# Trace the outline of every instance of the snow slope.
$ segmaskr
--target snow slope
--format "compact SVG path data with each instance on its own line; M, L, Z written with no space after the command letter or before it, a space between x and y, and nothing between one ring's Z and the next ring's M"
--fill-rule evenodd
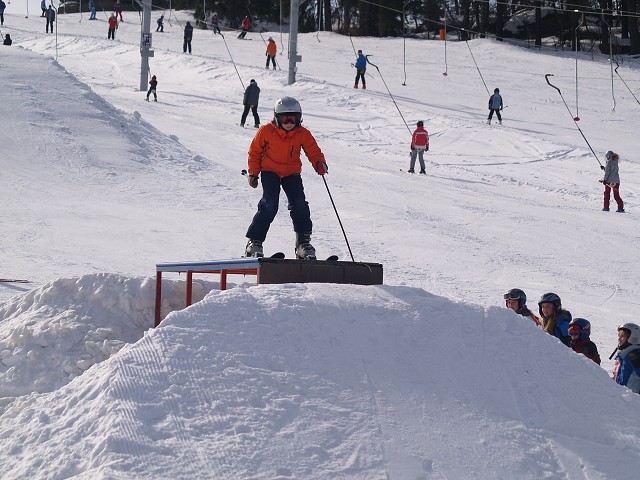
M112 42L107 40L104 18L92 23L77 15L59 16L57 35L45 35L41 19L7 14L3 33L11 33L15 46L2 49L1 224L0 277L28 278L32 284L0 284L0 472L3 478L124 478L153 476L180 478L632 478L640 463L638 397L607 378L618 324L636 319L638 222L635 218L638 141L634 121L640 107L616 76L613 98L607 59L580 54L579 125L600 159L611 148L621 153L622 194L628 214L601 213L601 170L559 96L543 79L549 72L575 113L575 54L533 51L485 40L448 44L445 66L442 42L406 40L406 71L402 39L353 39L381 70L369 67L368 91L352 90L353 47L347 38L331 34L301 35L298 82L288 87L286 72L264 70L264 44L255 32L244 42L197 29L191 56L181 53L183 12L153 38L156 53L150 68L159 78L159 103L145 103L139 85L139 24L125 19ZM251 286L251 279L234 278L235 288L219 293L215 278L198 280L195 305L181 312L184 284L178 278L167 280L163 326L152 331L155 262L237 257L243 249L245 231L259 197L240 176L253 130L238 128L243 87L254 77L262 89L260 115L265 123L278 96L293 95L302 102L305 124L314 132L330 164L327 179L356 259L384 263L385 287L315 285ZM574 315L589 318L603 361L601 369L502 307L502 294L514 285L528 292L533 310L541 293L555 291ZM306 164L303 176L314 222L314 243L319 252L350 258L323 182ZM419 118L432 135L427 177L406 175L409 135ZM264 246L270 251L292 252L293 234L285 207L281 209ZM487 96L483 79L491 91L497 85L505 97L504 126L483 126ZM626 59L618 71L635 93L640 87L637 60ZM277 61L286 68L286 51Z

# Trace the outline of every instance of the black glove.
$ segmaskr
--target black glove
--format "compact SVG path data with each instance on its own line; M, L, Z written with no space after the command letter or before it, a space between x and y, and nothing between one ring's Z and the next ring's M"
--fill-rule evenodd
M429 146L426 146L425 151L428 151L429 150Z
M411 149L412 151L415 150L414 146L411 146Z
M600 166L601 170L605 171L603 170L605 170L605 166L601 165Z
M253 188L257 188L258 184L258 176L250 175L248 177L248 181L249 185Z

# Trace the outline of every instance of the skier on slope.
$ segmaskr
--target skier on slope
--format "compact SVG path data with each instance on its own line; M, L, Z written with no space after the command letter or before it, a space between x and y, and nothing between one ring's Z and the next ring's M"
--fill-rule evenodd
M243 101L244 109L241 118L240 126L244 127L245 122L249 112L251 109L255 123L255 128L260 128L260 119L257 111L259 100L260 90L255 79L251 79L250 83L247 87L244 94Z
M265 54L267 58L266 63L266 68L268 71L270 60L273 66L273 70L276 70L276 60L275 60L277 53L277 46L273 38L269 36L268 43Z
M301 174L302 165L300 154L303 149L311 164L319 175L324 175L329 171L324 156L311 132L302 126L302 110L298 101L291 97L281 97L275 104L273 121L261 127L257 132L250 146L248 154L248 181L251 188L257 188L260 175L263 191L262 197L258 204L258 209L246 233L247 241L244 257L263 257L263 244L270 226L277 213L281 186L287 196L288 206L296 235L295 248L296 257L300 259L316 259L316 252L311 244L312 224L309 207L305 197Z
M359 80L360 78L362 81L362 89L366 89L366 83L365 79L366 67L367 62L366 58L363 54L362 50L358 50L358 57L356 61L355 66L357 73L355 79L354 89L357 89Z
M410 167L408 171L410 173L414 173L414 169L416 160L416 156L418 156L421 169L419 173L422 174L426 174L424 158L424 152L429 150L429 136L427 130L424 129L424 121L418 121L416 130L412 133L411 148L411 154Z
M158 102L157 101L157 95L156 91L157 87L157 80L156 75L153 75L150 81L149 82L150 86L147 92L146 99L146 101L149 101L149 99L152 92L154 96L154 101Z
M517 313L524 317L532 320L537 326L541 326L540 319L531 312L526 305L527 298L525 292L520 289L514 288L504 294L505 306L513 310Z
M502 120L500 111L503 109L503 101L498 88L494 88L494 94L490 98L488 103L488 107L490 111L487 123L490 124L494 113L495 112L497 116L500 126L502 124Z
M189 23L191 22L187 21L184 29L183 44L183 53L186 53L188 49L188 53L191 54L192 51L191 44L193 36L193 26Z
M245 39L247 33L251 27L251 22L248 16L244 16L246 17L242 20L241 27L242 31L241 32L238 36L237 38L240 39Z
M590 340L590 333L591 325L588 320L581 318L577 318L572 320L569 325L568 332L571 338L570 347L576 352L584 355L599 365L600 365L601 361L596 345Z
M613 379L620 385L626 386L636 393L640 393L640 326L633 323L626 323L618 327L618 346L615 352L615 358L614 369L612 373Z
M571 339L568 333L568 328L572 318L570 311L562 309L561 300L557 294L553 293L547 293L543 295L538 303L542 326L544 331L558 338L563 343L568 346Z
M606 167L601 165L601 167L604 171L604 178L598 181L604 184L604 202L603 211L609 211L610 198L610 194L613 189L613 195L618 207L616 211L618 213L625 213L624 204L619 194L620 180L618 164L619 156L618 154L610 150L605 154L606 162Z

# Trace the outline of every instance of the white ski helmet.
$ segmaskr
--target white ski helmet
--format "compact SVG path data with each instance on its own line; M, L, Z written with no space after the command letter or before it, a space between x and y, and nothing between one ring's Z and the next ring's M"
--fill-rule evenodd
M296 116L296 126L299 126L301 123L302 115L302 111L301 106L295 98L291 97L282 97L277 100L274 109L274 117L276 121L278 127L281 127L280 117L288 115L292 115Z
M619 326L618 331L622 329L628 331L630 335L629 334L628 343L635 345L640 345L640 328L637 324L631 323L626 323Z

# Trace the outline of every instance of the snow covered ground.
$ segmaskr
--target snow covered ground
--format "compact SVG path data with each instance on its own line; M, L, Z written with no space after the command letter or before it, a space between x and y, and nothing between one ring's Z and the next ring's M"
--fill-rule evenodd
M165 34L154 34L151 73L158 75L159 103L146 103L139 89L139 18L128 12L113 41L107 40L106 16L59 15L56 34L45 35L43 18L13 14L7 9L2 34L10 33L15 46L1 48L0 211L0 277L30 279L28 284L0 283L0 470L1 478L399 478L636 479L640 456L640 398L608 379L618 323L637 321L638 271L638 103L616 75L612 84L608 59L580 53L576 107L576 53L540 52L487 40L453 43L438 42L395 39L353 38L326 33L300 35L297 83L287 87L287 71L264 70L264 42L256 32L246 42L196 29L192 55L182 54L183 12L165 22ZM216 278L198 277L194 306L181 311L185 284L176 276L165 281L164 323L152 331L156 262L239 257L260 192L249 188L240 174L254 130L239 128L243 89L253 77L262 89L259 116L267 123L276 98L287 94L301 100L305 125L315 134L331 169L326 177L356 260L384 263L384 287L320 285L252 286L251 279L231 278L236 287L220 293ZM543 292L556 291L573 315L589 319L603 362L602 369L503 307L502 294L514 286L526 290L532 310ZM306 163L303 176L314 223L314 244L320 256L336 253L346 260L349 254L323 182ZM602 212L601 170L557 92L544 82L546 73L559 88L602 164L607 149L618 150L626 214ZM410 133L421 118L432 136L426 176L407 175ZM286 209L280 209L264 248L292 255L294 237ZM354 47L372 55L367 91L352 89ZM487 91L499 86L505 100L504 125L485 126ZM636 97L640 89L639 61L625 58L618 71ZM286 69L286 35L268 31L285 51L277 60Z

